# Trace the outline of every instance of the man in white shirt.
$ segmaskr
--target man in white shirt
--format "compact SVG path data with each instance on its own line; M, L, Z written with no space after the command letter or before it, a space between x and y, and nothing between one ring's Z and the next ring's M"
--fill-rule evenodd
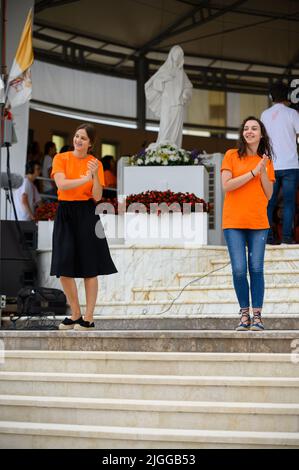
M34 220L34 214L36 206L40 204L41 200L41 197L34 183L35 179L40 175L41 171L40 162L32 160L26 163L26 174L23 181L22 185L14 193L14 198L15 204L18 220L23 221L27 221Z
M276 181L274 185L272 197L268 205L268 216L270 227L267 243L272 244L280 244L274 237L272 228L273 216L273 212L275 208L280 188L282 188L283 206L283 214L282 243L291 244L295 243L293 239L293 227L295 211L295 202L297 187L297 181L299 169L297 146L297 135L299 135L299 114L296 110L289 108L288 93L288 87L283 83L276 83L271 88L270 93L273 101L273 105L262 113L261 120L265 126L271 142L274 155L273 161Z
M50 178L51 171L52 167L53 159L57 152L56 145L54 142L50 141L45 144L45 153L42 164L42 176L46 178ZM46 194L52 195L56 195L57 192L55 183L52 181L43 181L43 192Z

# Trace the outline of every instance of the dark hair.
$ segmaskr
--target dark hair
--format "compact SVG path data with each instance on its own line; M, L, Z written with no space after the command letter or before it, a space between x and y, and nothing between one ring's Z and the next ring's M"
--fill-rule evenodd
M62 153L67 152L71 150L72 150L73 147L70 145L65 145L62 147L61 148L59 153Z
M111 166L111 161L115 160L114 159L114 157L110 155L105 155L101 160L103 165L103 169L104 171L106 170L110 170Z
M270 94L273 102L280 102L287 101L288 99L288 86L284 83L280 81L275 83L270 87Z
M47 155L52 148L56 147L56 144L54 142L50 141L48 141L45 145L44 150L44 154Z
M78 130L83 129L85 130L87 135L89 139L91 144L89 148L90 151L93 147L95 143L96 137L96 133L95 128L92 124L88 123L83 123L79 126L78 126L75 132L75 134Z
M39 157L40 155L40 146L38 142L36 141L34 141L28 144L27 153L29 155L34 155Z
M25 168L25 174L33 174L35 170L35 166L38 165L39 167L41 166L39 161L35 160L31 160L27 162Z
M253 116L248 116L242 123L239 132L239 136L238 149L239 157L247 156L247 144L245 139L243 135L245 125L249 120L253 120L257 122L261 129L261 134L262 136L257 150L257 154L262 157L264 153L272 160L273 152L272 147L270 143L270 140L265 127L261 120Z

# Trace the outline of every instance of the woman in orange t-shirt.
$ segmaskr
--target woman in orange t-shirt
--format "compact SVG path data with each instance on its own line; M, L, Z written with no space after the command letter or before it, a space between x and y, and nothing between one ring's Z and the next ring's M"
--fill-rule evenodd
M102 164L96 158L88 154L95 141L95 128L90 124L82 124L77 128L73 140L74 150L56 155L53 161L51 177L54 177L58 190L58 198L59 202L54 224L51 274L59 277L72 312L71 318L67 318L59 325L59 329L81 329L88 330L94 328L93 316L98 290L98 283L97 276L111 274L117 272L110 255L109 249L102 226L98 230L99 218L95 213L96 203L101 199L103 188L105 184ZM86 312L82 319L75 278L84 278L86 297Z
M266 130L262 122L254 117L249 117L243 121L240 130L240 137L238 149L227 150L222 163L222 185L225 195L223 210L223 228L232 266L234 288L239 302L241 318L237 330L250 330L260 331L264 329L261 317L264 295L264 272L263 274L265 248L269 226L267 214L267 206L273 191L273 183L275 179L271 154L272 150ZM250 287L253 312L253 319L251 323L249 307L249 288L247 276L246 244L248 248L248 264L250 279Z
M111 155L105 155L101 160L102 164L103 164L105 183L105 187L103 191L104 198L105 197L112 198L117 196L117 192L116 190L117 184L117 180L115 172L116 166L116 164L113 156Z
M114 157L110 155L105 155L101 160L103 165L105 181L105 186L108 188L116 188L117 183L117 179L115 173L116 164L115 163Z

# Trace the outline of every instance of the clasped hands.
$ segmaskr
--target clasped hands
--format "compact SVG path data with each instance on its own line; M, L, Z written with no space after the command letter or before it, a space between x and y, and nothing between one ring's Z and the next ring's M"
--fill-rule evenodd
M263 154L263 156L257 166L252 170L255 176L256 176L259 174L265 174L266 172L266 168L268 160L269 162L269 157L265 154Z
M86 182L91 181L94 175L95 176L98 172L98 168L99 166L98 161L96 158L92 158L94 159L88 161L87 164L88 169L85 175L80 175L80 178Z

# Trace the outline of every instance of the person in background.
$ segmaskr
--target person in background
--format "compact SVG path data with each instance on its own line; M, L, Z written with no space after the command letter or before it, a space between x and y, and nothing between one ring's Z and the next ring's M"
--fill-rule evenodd
M24 180L21 186L14 193L14 197L16 209L18 220L22 221L26 221L35 220L34 212L36 208L41 202L41 197L34 183L37 177L40 176L41 171L40 162L32 160L26 163L25 175Z
M264 295L264 258L265 248L269 226L267 214L267 204L273 193L274 169L271 157L272 153L268 135L262 122L254 117L249 117L243 121L240 130L240 136L238 148L228 150L224 157L221 169L222 185L225 195L223 209L223 224L224 236L227 244L232 267L234 288L239 302L241 319L237 331L250 330L260 331L264 329L261 317ZM249 268L251 299L253 311L253 320L251 324L250 311L249 288L247 277L247 262ZM248 249L248 263L246 257L246 245Z
M50 178L52 167L53 158L57 152L56 145L53 141L48 141L45 145L44 153L45 153L42 164L42 176L45 178ZM55 196L57 193L56 186L54 182L52 181L43 181L43 193L48 195Z
M270 227L267 243L274 245L281 243L274 236L272 225L273 223L273 215L280 189L282 187L283 209L282 243L287 244L291 244L296 243L293 238L294 230L295 202L299 167L297 147L297 136L299 133L299 115L297 111L289 107L290 103L288 100L288 86L282 83L276 83L271 87L270 94L273 101L273 105L262 113L261 120L265 126L270 139L273 150L273 160L276 180L274 187L273 194L268 206L268 216Z
M110 198L108 199L115 198L117 195L116 187L117 185L116 171L116 166L114 157L110 155L106 155L101 160L103 165L105 182L105 187L103 191L103 197L106 198Z
M110 155L106 155L101 160L103 165L105 181L105 187L116 188L117 184L116 171L116 166L114 157Z
M32 143L28 145L27 156L27 161L32 161L30 160L37 161L40 165L41 159L41 155L40 146L38 142L37 141L33 141Z
M74 150L58 154L54 158L51 176L55 179L58 190L58 207L54 223L52 259L50 276L60 277L61 283L71 309L71 318L67 318L59 325L59 329L65 330L69 329L90 330L95 327L93 319L94 310L98 292L98 275L108 275L118 272L112 260L103 228L99 232L95 230L101 223L99 217L95 214L96 203L101 200L104 183L104 174L102 164L90 154L95 141L95 127L88 123L83 123L76 129L73 140ZM86 296L86 307L84 318L82 317L75 278L83 278Z
M67 145L62 146L59 153L63 153L66 152L73 150L73 146L69 145L65 144Z

